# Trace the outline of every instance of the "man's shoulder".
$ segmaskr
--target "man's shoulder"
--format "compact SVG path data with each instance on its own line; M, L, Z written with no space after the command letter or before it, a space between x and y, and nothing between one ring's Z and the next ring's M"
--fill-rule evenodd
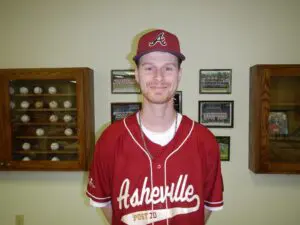
M128 128L131 127L135 126L136 124L135 114L134 114L120 120L115 121L105 128L101 135L100 134L99 140L104 140L110 142L114 142L122 136L127 135L128 135Z
M199 149L202 153L203 155L203 152L207 152L205 154L207 158L205 159L210 159L214 160L217 158L219 158L220 151L219 150L219 146L216 137L210 129L202 124L191 119L188 119L194 123L193 131L192 135L196 138L197 142L201 147Z
M194 126L193 129L194 133L198 135L201 138L205 138L209 137L213 138L214 136L214 135L211 130L202 124L196 121L185 115L183 116L184 118L185 124L192 124L193 122Z

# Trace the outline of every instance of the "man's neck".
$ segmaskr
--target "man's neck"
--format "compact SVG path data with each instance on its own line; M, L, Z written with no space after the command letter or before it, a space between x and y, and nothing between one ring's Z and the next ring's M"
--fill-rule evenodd
M155 132L163 132L170 128L176 117L176 112L174 109L173 102L169 101L171 102L169 102L165 104L151 104L147 102L147 103L143 104L143 107L140 113L141 113L140 117L143 125L144 126L149 130Z

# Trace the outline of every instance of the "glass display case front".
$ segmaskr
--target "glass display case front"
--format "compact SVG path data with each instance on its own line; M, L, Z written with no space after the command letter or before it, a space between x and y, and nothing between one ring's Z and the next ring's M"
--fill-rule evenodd
M76 80L10 80L9 85L12 137L11 141L12 146L11 157L13 161L77 161L79 156L79 141L77 127L77 123Z
M300 76L286 76L270 76L270 109L268 121L269 123L268 127L269 135L270 161L278 163L300 163Z

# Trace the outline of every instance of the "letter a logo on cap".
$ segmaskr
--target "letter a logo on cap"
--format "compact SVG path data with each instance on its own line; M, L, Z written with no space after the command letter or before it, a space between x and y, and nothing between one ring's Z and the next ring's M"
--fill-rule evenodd
M163 46L166 46L167 44L167 43L164 36L164 32L160 32L162 33L159 33L154 41L150 42L149 41L149 46L151 47L157 45L155 44L159 43Z

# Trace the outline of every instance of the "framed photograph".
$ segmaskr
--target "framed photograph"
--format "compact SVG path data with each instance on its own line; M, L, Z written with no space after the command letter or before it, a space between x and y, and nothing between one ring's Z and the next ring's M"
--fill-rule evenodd
M176 91L174 98L174 106L175 110L179 113L182 113L182 91Z
M221 162L222 161L230 161L230 136L216 136L216 139L219 145L220 153Z
M199 93L204 94L230 94L232 91L232 69L200 69L199 74Z
M268 119L269 126L268 124L269 135L272 137L281 136L288 136L289 132L288 131L288 117L286 112L284 111L270 111Z
M137 94L141 93L141 92L140 88L135 79L134 72L134 70L111 70L111 90L112 94Z
M111 123L115 122L116 120L120 120L140 110L142 105L142 103L140 102L128 102L124 103L111 103Z
M234 102L232 101L200 101L198 102L199 112L199 123L200 123L207 127L216 128L232 128L234 124L234 118L233 114L234 110Z

